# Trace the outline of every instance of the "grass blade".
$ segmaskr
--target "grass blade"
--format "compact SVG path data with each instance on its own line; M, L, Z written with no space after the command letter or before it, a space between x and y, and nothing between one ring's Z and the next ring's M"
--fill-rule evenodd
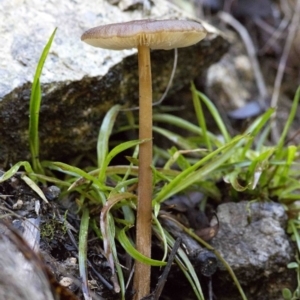
M212 152L199 161L195 164L189 168L183 171L177 176L169 183L164 186L156 196L153 201L153 205L159 203L186 188L215 169L227 160L229 159L232 154L236 149L243 141L247 136L241 136L234 139L229 143L223 146ZM213 159L211 162L206 164L206 165L196 172L195 172L199 167L203 165L211 159ZM225 152L220 156L216 156L222 152Z
M127 253L131 255L134 259L146 264L153 266L165 266L167 262L151 259L145 256L136 250L136 249L132 244L126 235L125 230L126 232L126 227L117 232L117 237L120 243Z
M196 90L195 91L195 92L198 96L205 104L213 117L225 141L225 142L229 142L231 139L231 138L223 121L217 109L214 104L210 101L208 97L202 93Z
M294 97L294 98L291 110L288 118L285 125L282 133L279 140L275 158L278 159L280 156L281 151L282 153L283 144L284 146L285 139L292 123L295 117L299 103L300 95L300 86L299 86Z
M199 126L202 130L204 141L210 153L212 150L212 148L210 140L208 137L206 123L205 118L199 97L197 96L197 92L195 87L193 83L191 85L192 97L195 111Z
M108 146L109 138L112 132L113 127L117 116L121 107L120 105L115 105L107 112L102 122L102 124L100 128L97 143L97 151L98 167L100 168L99 177L100 181L104 179L105 173L105 169L103 170L101 169L104 164L108 151Z
M55 35L57 29L55 29L52 34L43 51L38 63L33 81L31 90L30 105L29 109L30 113L29 120L29 142L33 168L36 173L44 174L44 171L40 163L39 156L39 135L38 131L39 123L39 116L41 101L41 93L40 78L45 61L47 57Z
M89 209L87 208L83 208L83 209L80 226L79 239L79 253L78 257L79 265L79 271L80 277L82 281L82 291L85 299L90 299L90 298L87 279L88 278L87 273L87 268L86 264L87 258L87 242L88 238L89 218Z

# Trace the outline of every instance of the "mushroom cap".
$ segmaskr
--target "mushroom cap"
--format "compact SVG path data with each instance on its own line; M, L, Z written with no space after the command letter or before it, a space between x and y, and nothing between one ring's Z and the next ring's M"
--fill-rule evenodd
M152 49L162 49L166 50L190 46L200 41L206 36L207 32L203 26L199 23L194 21L180 20L136 20L134 21L104 25L92 28L87 31L81 36L81 40L93 46L106 49L117 50L136 48L140 45L144 45L148 46Z

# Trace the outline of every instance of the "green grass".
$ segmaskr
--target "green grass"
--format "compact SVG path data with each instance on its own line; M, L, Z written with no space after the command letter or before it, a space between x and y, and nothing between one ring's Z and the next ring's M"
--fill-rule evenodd
M41 90L40 79L43 68L54 38L55 37L56 29L55 29L52 34L43 51L37 66L31 89L30 105L29 109L30 113L29 118L29 141L30 149L32 160L32 166L34 171L40 174L43 174L44 170L41 166L39 158L39 133L38 129L39 125L39 116L41 101Z
M222 180L226 182L233 201L239 201L240 196L252 201L264 201L275 200L283 204L290 217L288 231L295 241L299 252L300 248L299 230L300 226L299 212L300 208L297 202L300 198L299 167L299 145L286 145L286 137L295 116L300 96L300 87L296 92L291 111L279 141L278 145L268 146L268 127L275 109L271 108L252 122L244 132L236 136L231 136L213 103L202 93L196 90L195 86L191 84L191 98L194 104L196 125L179 117L164 113L154 115L155 126L154 131L169 140L173 146L167 150L155 145L154 149L153 172L154 176L153 193L153 231L161 242L164 252L160 260L148 259L134 249L134 240L131 229L135 223L136 197L133 191L137 181L137 159L139 140L123 141L111 149L110 137L113 132L125 132L136 125L129 112L130 125L116 128L115 123L121 108L119 105L113 106L107 113L99 130L98 140L95 147L97 151L96 164L85 169L63 162L39 161L39 111L41 103L41 93L40 78L43 66L55 35L54 31L44 50L37 67L32 86L30 102L30 114L29 137L32 162L18 162L0 177L0 183L12 177L17 173L43 200L47 201L40 187L41 184L55 184L62 189L62 197L67 197L76 191L81 219L79 238L79 256L80 276L86 277L86 264L88 231L93 230L96 236L102 241L105 255L109 264L113 271L113 283L115 291L120 293L120 299L125 299L125 279L116 248L118 244L136 260L155 266L165 266L168 249L174 245L174 238L164 229L159 220L159 212L162 203L172 196L193 189L202 191L206 201L213 199L220 203L222 192L216 183ZM204 299L199 280L185 252L180 250L176 256L176 262L188 280L197 299ZM211 246L200 240L191 230L185 229L188 234L216 253L227 269L240 292L242 299L247 299L236 277L230 267ZM298 298L300 291L300 264L298 260L288 267L295 269L298 280L298 287L296 291L283 290L284 299L290 300ZM218 134L208 131L202 109L205 105L220 130ZM112 159L126 151L127 155L131 149L131 156L127 156L128 164L115 166L111 164ZM100 223L88 212L96 208L102 210ZM164 124L173 125L173 131L164 129ZM187 133L183 137L177 134L178 129L183 130ZM83 284L83 292L86 293L87 286ZM61 177L54 176L58 172ZM155 165L158 160L160 165Z

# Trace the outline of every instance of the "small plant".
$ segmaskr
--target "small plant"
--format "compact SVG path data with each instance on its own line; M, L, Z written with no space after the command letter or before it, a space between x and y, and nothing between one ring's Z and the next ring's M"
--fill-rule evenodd
M33 170L42 175L44 171L40 163L39 154L39 133L38 129L39 125L39 116L41 101L41 94L40 77L43 69L44 63L47 57L55 35L57 29L55 29L52 34L43 51L37 66L31 89L30 105L29 109L30 113L29 118L30 116L29 127L29 142L32 161Z

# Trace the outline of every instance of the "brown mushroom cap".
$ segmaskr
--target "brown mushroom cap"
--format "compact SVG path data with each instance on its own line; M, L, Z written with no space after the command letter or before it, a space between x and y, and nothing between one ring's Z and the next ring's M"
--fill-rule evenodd
M117 50L136 48L140 45L146 45L153 49L162 49L166 50L190 46L200 41L206 36L207 32L201 24L193 21L179 20L138 20L129 22L110 24L96 27L88 30L82 35L81 40L93 46L106 49Z

